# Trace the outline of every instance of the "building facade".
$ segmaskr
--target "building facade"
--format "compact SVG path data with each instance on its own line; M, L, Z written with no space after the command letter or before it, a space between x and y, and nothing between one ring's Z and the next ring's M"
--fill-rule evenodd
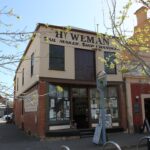
M15 100L14 104L15 122L18 126L26 131L26 132L43 137L49 132L74 129L74 130L94 128L98 122L100 103L100 95L96 88L96 74L101 71L105 71L107 74L107 90L105 100L105 104L106 112L111 119L107 122L107 128L115 129L118 128L127 129L127 123L125 95L125 88L122 75L118 70L116 65L110 68L110 64L114 61L116 49L112 45L113 38L105 35L99 35L94 32L77 28L65 27L41 24L38 24L35 30L36 33L30 41L18 66L14 80L15 84ZM101 58L107 58L107 64L102 63Z
M140 128L142 127L147 114L150 116L150 77L148 76L142 75L141 72L137 72L139 71L135 72L132 72L124 76L126 88L127 106L127 111L128 121L129 131L132 132L139 132ZM134 29L134 34L132 35L136 38L138 35L139 34L138 31L142 32L142 38L143 42L146 38L147 40L147 44L146 42L145 47L150 47L150 19L148 16L148 9L144 7L142 7L135 12L135 13L137 20L137 24ZM142 58L150 67L150 51L148 50L147 52L139 53L139 57L143 57Z

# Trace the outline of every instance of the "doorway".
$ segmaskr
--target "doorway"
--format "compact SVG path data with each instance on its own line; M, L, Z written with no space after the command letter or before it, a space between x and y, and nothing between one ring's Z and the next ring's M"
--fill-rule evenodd
M144 101L145 114L145 118L147 118L150 125L150 98L145 98Z
M87 92L86 88L73 88L72 91L72 96L73 112L73 120L75 125L76 123L76 127L77 129L81 129L88 128L89 126L89 111L88 106L89 108L88 103L87 93L86 90Z

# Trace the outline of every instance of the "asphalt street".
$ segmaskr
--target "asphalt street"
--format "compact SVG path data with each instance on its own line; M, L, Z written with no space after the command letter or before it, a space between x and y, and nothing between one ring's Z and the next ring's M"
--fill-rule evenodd
M47 138L43 140L40 139L26 134L21 130L17 128L14 124L10 124L2 123L0 125L0 150L60 150L62 145L66 145L70 147L71 150L84 150L82 149L91 150L98 150L102 149L102 146L98 145L92 143L92 137L85 138L81 138L71 139L73 138L65 139L53 139ZM117 133L111 133L113 134L108 134L109 141L110 140L112 140L116 142L120 145L122 149L136 149L136 144L137 144L139 139L148 134L137 134ZM142 147L142 150L143 150L144 147ZM148 149L146 148L145 148L146 150Z

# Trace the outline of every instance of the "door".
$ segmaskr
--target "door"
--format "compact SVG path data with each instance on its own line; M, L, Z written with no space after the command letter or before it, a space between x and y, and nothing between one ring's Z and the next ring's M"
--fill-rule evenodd
M88 128L88 108L87 99L83 98L73 98L73 119L76 124L77 128L79 129L84 128Z
M150 98L145 98L144 100L145 114L145 118L147 118L149 122L150 125Z

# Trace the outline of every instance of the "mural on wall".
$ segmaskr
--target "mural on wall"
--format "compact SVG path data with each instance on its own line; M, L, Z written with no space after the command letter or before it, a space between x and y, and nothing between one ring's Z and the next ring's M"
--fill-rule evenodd
M24 97L24 111L27 112L36 112L38 107L38 91L36 90L32 92L25 96Z

